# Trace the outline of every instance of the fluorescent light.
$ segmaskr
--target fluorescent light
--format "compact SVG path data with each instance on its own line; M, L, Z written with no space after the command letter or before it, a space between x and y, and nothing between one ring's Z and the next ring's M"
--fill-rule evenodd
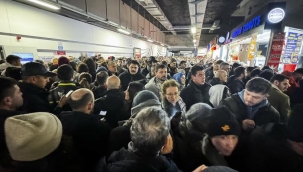
M153 40L149 38L149 39L146 40L150 42L155 42Z
M191 30L191 31L193 34L196 33L196 27L192 27Z
M59 10L60 8L60 7L46 2L38 0L28 0L28 1L41 5L55 10Z
M164 46L164 44L162 43L159 45Z
M130 34L132 34L128 31L120 28L116 29L120 32L128 35Z
M196 43L196 39L195 40L194 38L193 43Z

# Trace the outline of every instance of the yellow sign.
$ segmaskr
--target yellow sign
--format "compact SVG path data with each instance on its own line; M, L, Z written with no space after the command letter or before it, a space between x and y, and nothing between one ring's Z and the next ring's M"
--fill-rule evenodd
M221 126L222 130L226 132L230 130L230 127L227 125L226 125L222 127Z
M253 60L255 56L255 54L257 43L257 34L253 34L248 48L248 60Z

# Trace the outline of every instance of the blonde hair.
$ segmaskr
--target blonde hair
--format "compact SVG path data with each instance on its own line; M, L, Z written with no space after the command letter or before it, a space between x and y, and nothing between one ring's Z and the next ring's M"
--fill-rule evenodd
M180 90L180 86L178 82L173 79L172 79L165 81L161 86L161 94L164 99L165 92L166 94L166 89L170 87L177 87L179 92Z

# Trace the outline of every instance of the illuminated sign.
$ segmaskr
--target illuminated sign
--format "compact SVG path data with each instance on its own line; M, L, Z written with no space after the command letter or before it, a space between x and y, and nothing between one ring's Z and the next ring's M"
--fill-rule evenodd
M284 19L285 15L285 11L281 8L276 8L272 9L269 13L268 12L267 19L270 23L275 24L280 22Z
M253 19L239 28L236 29L232 34L232 38L234 38L248 31L261 25L261 15L259 15Z

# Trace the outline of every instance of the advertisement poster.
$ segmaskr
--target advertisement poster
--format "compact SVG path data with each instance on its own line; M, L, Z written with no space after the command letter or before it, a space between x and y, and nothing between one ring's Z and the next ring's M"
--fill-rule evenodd
M271 41L271 44L269 56L267 61L267 65L273 69L273 70L278 71L278 68L281 57L282 52L285 38L285 32L275 32Z
M295 65L298 61L298 57L300 49L302 42L302 40L303 34L299 33L289 32L287 36L287 39L284 54L283 59L283 63L295 63Z
M257 43L257 34L253 34L248 48L248 60L253 60L255 56L256 49Z

